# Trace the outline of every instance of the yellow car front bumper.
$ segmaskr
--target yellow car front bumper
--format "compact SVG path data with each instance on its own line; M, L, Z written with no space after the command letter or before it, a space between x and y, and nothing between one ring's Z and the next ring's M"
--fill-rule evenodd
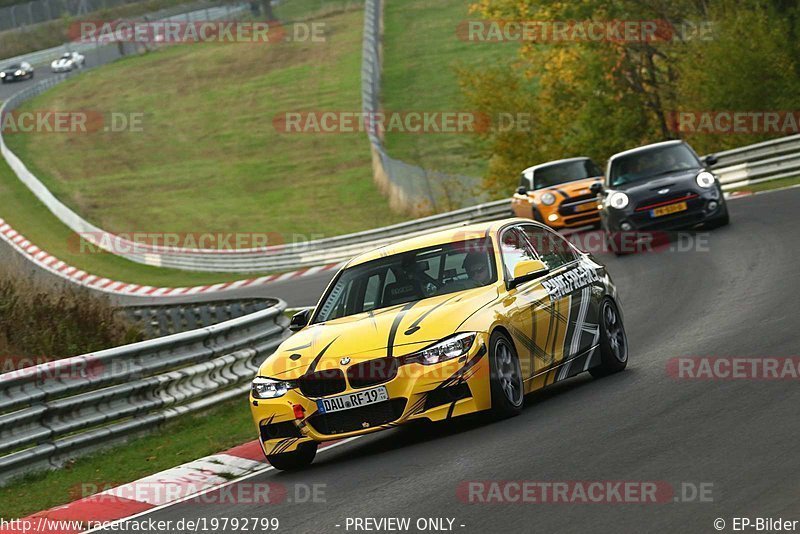
M488 334L479 333L469 352L464 356L434 365L411 363L400 367L395 377L388 382L358 389L349 387L333 397L381 386L386 387L389 400L352 409L324 414L319 411L316 400L305 396L296 388L289 390L284 396L273 399L258 399L250 397L252 415L258 430L263 450L267 456L294 451L301 443L312 441L321 442L348 438L394 427L409 421L418 420L442 421L454 417L486 410L492 406L489 381Z

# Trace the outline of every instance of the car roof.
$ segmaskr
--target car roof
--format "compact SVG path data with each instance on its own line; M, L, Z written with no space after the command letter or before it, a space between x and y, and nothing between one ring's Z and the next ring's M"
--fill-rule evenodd
M499 220L479 223L469 224L432 232L397 241L360 254L351 260L346 266L351 267L384 257L418 249L484 237L498 231L502 227L510 223L532 223L531 219L517 218L510 218Z
M523 170L522 173L524 175L528 178L530 178L529 173L532 173L539 169L553 165L554 165L576 161L583 161L592 159L587 157L574 157L572 158L568 158L546 162L529 167Z

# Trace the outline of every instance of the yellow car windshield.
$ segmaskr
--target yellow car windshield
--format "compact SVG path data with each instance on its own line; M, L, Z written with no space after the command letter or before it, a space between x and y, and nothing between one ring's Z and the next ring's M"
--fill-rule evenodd
M487 239L474 239L404 252L375 260L346 269L341 273L324 297L313 322L319 323L359 313L417 301L427 298L488 285L497 280L491 241Z

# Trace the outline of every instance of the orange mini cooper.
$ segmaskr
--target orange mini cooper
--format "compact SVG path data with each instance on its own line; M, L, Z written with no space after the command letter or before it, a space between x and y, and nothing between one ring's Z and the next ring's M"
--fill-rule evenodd
M512 200L512 209L517 217L531 218L557 229L601 224L596 193L589 191L593 183L602 183L603 176L600 169L589 157L578 157L550 162L530 167L522 172L518 189Z

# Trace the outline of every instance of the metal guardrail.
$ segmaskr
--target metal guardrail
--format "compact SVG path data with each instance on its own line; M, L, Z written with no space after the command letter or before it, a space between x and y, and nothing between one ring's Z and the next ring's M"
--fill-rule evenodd
M718 163L711 169L719 178L724 190L728 190L745 186L750 184L790 177L800 174L800 135L793 135L717 153Z
M225 400L245 395L253 375L262 362L288 334L285 301L272 300L268 308L211 326L58 361L0 375L0 485L24 473L60 466L67 460L128 439L179 415L209 407Z
M148 339L194 330L237 318L269 308L272 304L269 300L260 298L236 300L218 300L196 303L138 306L127 306L121 310L128 320L140 325Z
M480 189L480 178L462 175L455 175L423 168L391 157L386 150L381 137L376 129L368 128L367 133L371 148L374 179L388 198L391 208L413 213L428 213L452 207L465 207L474 203L488 200L485 192ZM380 97L382 68L383 0L365 0L361 77L362 81L362 112L368 116L374 116L382 111Z

